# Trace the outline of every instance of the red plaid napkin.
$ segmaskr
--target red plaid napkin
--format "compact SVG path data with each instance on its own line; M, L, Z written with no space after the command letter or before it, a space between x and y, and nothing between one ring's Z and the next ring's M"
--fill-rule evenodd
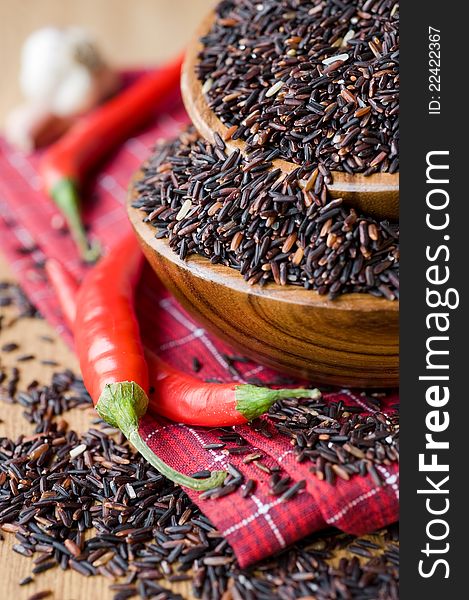
M256 467L242 464L242 456L227 455L225 450L204 450L204 445L218 441L217 431L185 426L148 417L141 423L141 432L149 445L168 463L186 473L208 468L223 468L230 462L258 482L255 494L244 500L239 492L216 500L199 500L197 493L188 493L232 545L242 567L278 551L307 534L328 526L334 526L353 534L364 534L398 519L398 466L378 467L385 483L380 488L368 477L354 477L349 483L340 479L334 487L310 474L308 463L298 463L288 439L273 432L272 440L245 426L235 428L252 448L261 450L267 457L264 464L278 465L295 480L306 479L307 489L286 503L269 494L268 475L263 478ZM19 281L34 304L71 344L71 337L63 322L53 293L35 265L48 257L59 258L76 277L82 277L85 268L80 262L71 239L57 227L58 212L54 205L41 191L41 183L37 172L38 156L28 157L10 148L0 138L0 245ZM150 129L127 141L104 166L89 189L84 215L93 237L98 238L107 250L122 234L129 227L124 208L128 183L132 174L149 154L150 149L158 138L173 136L187 119L177 89L157 117ZM224 356L231 350L199 326L157 282L148 269L145 273L139 294L140 307L145 309L145 329L153 331L153 348L177 367L190 371L193 357L197 357L203 365L200 378L234 379ZM279 375L259 365L249 362L240 364L240 381L275 382ZM327 399L360 405L364 411L374 411L360 395L344 390L326 395ZM388 402L396 402L396 396L389 395ZM34 249L26 254L21 248Z

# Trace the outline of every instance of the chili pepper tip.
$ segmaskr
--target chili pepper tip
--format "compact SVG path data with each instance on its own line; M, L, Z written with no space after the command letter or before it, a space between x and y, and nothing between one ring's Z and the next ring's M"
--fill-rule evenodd
M142 388L134 382L120 382L106 385L96 405L96 409L101 418L111 425L120 429L129 441L144 458L162 474L175 483L197 491L204 491L221 485L228 474L224 471L213 471L207 479L194 479L175 470L168 465L153 452L139 434L138 428L139 420L146 412L148 404L148 397Z
M61 211L65 218L71 234L80 253L81 258L88 263L96 262L101 253L100 245L96 242L90 243L87 236L80 214L80 205L79 198L75 183L70 178L62 178L51 189L50 194L56 204Z
M267 412L276 401L286 398L303 398L318 399L322 396L320 390L316 389L305 389L301 388L291 389L273 389L247 384L236 385L235 391L236 403L236 410L242 414L248 421L252 420Z

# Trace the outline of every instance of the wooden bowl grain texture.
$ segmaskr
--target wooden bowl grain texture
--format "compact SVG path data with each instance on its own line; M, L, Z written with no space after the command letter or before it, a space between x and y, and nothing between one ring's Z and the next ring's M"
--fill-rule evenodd
M367 177L361 174L352 175L344 172L334 171L333 176L333 183L328 185L329 192L333 198L342 198L350 205L361 211L379 218L398 220L399 216L399 174L377 173ZM202 84L197 78L195 72L195 66L198 60L198 55L202 48L200 38L208 32L215 18L215 12L210 12L201 24L187 50L182 72L181 85L182 95L186 109L193 123L202 137L211 142L215 141L213 135L216 131L224 140L227 128L208 105L202 90ZM274 160L274 166L280 168L283 172L288 173L295 169L299 165L280 159ZM247 150L244 140L229 140L226 142L228 150L240 149L243 153Z
M399 303L363 294L346 294L332 301L314 291L292 286L281 287L271 283L264 287L248 285L235 269L213 264L201 256L192 256L182 262L166 241L155 239L155 228L142 221L143 213L131 206L135 193L131 188L128 204L128 214L146 257L158 277L189 313L209 330L241 352L262 364L292 375L309 379L314 384L326 384L342 386L373 388L394 387L398 385L399 321Z

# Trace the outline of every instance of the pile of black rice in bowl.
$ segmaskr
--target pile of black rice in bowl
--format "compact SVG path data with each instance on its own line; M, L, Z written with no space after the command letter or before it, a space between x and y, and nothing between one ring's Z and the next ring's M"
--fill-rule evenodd
M275 150L281 158L312 168L321 163L323 171L332 170L370 174L379 171L393 173L398 170L399 100L399 4L396 0L225 0L217 5L215 20L204 39L197 70L209 106L231 131L230 137L245 140L250 147L261 147Z
M376 219L328 196L327 184L332 182L332 170L369 175L378 172L393 173L398 170L399 75L398 70L398 5L394 0L324 1L272 0L263 3L246 0L225 0L217 6L215 20L203 41L197 70L207 102L227 127L225 139L214 133L214 144L204 140L190 127L176 140L158 145L143 169L133 206L145 212L143 219L157 228L156 237L165 238L183 260L193 252L239 271L248 283L302 286L333 298L343 293L364 292L391 300L399 299L399 223ZM246 151L228 152L224 142L235 137L246 141ZM287 175L272 164L277 157L299 165Z

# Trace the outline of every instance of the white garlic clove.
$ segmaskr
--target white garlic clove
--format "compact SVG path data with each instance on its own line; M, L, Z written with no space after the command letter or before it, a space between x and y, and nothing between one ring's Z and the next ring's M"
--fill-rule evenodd
M56 88L54 96L51 101L51 109L53 113L62 116L78 113L87 109L90 103L89 100L92 94L94 85L93 77L89 70L85 67L80 65L74 65L61 80Z
M70 27L62 29L47 27L31 33L23 45L21 61L20 84L24 95L27 99L45 106L58 115L74 115L88 110L117 89L118 79L114 72L105 63L95 43L86 31L79 27Z

